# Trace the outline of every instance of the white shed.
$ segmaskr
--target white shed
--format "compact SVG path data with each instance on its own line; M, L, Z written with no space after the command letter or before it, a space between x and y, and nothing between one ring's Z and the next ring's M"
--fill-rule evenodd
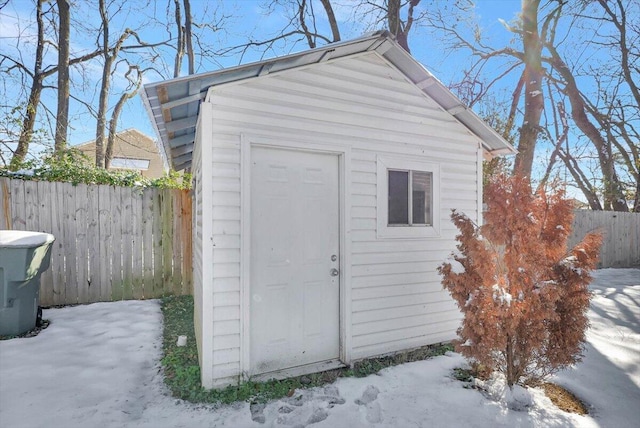
M480 222L483 157L513 153L514 149L396 43L388 32L378 32L357 39L247 65L145 85L143 98L174 169L190 168L194 178L193 232L195 323L203 385L208 388L225 386L241 379L304 374L348 364L361 359L454 339L461 317L448 293L443 290L436 269L455 247L456 230L448 218L454 207Z

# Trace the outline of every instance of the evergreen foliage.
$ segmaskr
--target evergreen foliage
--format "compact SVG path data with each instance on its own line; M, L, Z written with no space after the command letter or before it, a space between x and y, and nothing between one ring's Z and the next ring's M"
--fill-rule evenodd
M573 207L561 189L553 188L547 193L543 188L533 194L528 180L520 176L509 177L498 174L486 188L488 211L485 215L485 224L479 227L463 214L454 211L450 217L460 232L457 237L459 253L439 267L443 285L449 291L464 315L462 324L458 331L457 349L475 365L505 374L509 387L519 383L536 383L558 370L580 361L588 325L587 312L591 296L587 286L591 280L590 272L595 268L601 241L600 234L591 233L567 253L567 242L573 218Z
M191 188L191 174L185 174L181 175L174 171L170 171L163 177L156 179L145 178L137 171L122 170L116 171L96 167L85 154L74 148L68 148L55 154L49 153L38 160L31 160L23 162L18 168L12 168L6 167L0 168L0 177L5 177L32 180L58 182L69 182L75 184L97 184L130 187L150 187L187 189Z

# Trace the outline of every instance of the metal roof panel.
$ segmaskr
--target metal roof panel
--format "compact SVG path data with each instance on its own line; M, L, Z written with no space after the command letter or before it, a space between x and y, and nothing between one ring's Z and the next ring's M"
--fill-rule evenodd
M142 94L143 102L152 121L155 130L163 146L161 151L170 165L176 170L190 167L195 130L200 103L210 87L252 78L262 75L300 67L324 61L348 56L374 50L400 71L446 111L451 111L454 117L470 131L481 139L486 150L491 153L515 153L515 149L468 108L421 64L401 48L388 31L379 31L351 40L332 44L310 50L216 71L176 78L144 85Z

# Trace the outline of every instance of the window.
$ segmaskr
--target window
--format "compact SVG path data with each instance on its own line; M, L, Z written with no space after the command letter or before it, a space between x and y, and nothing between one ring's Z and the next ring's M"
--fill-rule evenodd
M394 170L390 169L388 173L388 225L399 226L428 226L432 225L433 214L432 209L433 204L432 199L433 192L432 187L432 172L407 170L409 171Z
M149 167L150 161L146 159L122 158L117 157L112 159L110 164L111 168L116 168L138 170L147 170Z
M377 160L378 215L377 222L377 236L381 238L420 238L439 235L439 223L438 219L439 195L438 187L439 183L439 165L408 158L379 156Z

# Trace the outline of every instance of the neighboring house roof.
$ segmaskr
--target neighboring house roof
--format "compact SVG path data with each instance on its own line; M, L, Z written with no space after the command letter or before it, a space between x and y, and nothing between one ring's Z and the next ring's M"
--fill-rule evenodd
M205 98L209 87L309 65L365 52L375 51L400 71L413 83L474 134L482 140L484 148L491 155L516 153L515 149L471 110L462 103L455 95L397 43L389 31L378 31L353 40L331 44L322 47L293 54L221 70L178 78L144 85L142 98L171 165L177 170L189 167L191 162L199 104Z
M148 136L136 129L131 128L117 133L114 143L112 162L109 169L118 169L139 170L144 177L153 178L163 177L166 163L162 157L162 151L157 145L154 139ZM95 140L91 140L73 147L81 151L91 159L95 161Z

